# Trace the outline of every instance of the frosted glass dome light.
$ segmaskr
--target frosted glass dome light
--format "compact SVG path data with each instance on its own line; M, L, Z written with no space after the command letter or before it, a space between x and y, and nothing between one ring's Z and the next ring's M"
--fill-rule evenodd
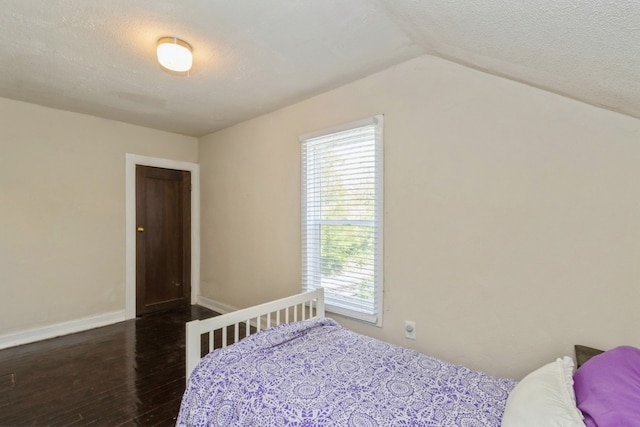
M157 57L160 64L166 69L177 72L186 72L190 70L192 66L192 53L191 46L184 41L174 37L163 37L158 40L157 49Z

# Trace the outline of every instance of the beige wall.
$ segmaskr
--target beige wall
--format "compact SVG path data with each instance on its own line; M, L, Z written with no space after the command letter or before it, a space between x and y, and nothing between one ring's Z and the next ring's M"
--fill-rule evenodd
M3 293L0 299L0 335L8 334L125 309L125 152L196 163L198 155L197 139L73 113L66 112L0 98L0 285Z
M578 343L604 348L622 344L640 345L640 284L640 200L637 187L640 180L640 121L432 57L425 56L276 112L200 139L200 160L202 179L202 295L238 308L299 291L300 278L300 178L298 135L380 113L385 114L385 308L383 329L339 319L352 329L494 374L517 377L562 354L573 354L572 345ZM403 320L417 321L417 342L403 339Z

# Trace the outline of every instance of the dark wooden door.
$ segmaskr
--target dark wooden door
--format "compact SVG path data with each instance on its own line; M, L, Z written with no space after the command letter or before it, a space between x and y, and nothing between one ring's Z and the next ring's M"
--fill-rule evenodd
M190 281L191 251L191 223L190 201L191 195L190 172L136 165L136 219L137 223L136 256L136 315L141 315L183 307L190 304L191 285Z

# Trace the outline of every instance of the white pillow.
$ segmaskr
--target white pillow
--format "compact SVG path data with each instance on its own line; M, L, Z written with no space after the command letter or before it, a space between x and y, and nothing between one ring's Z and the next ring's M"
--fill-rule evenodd
M565 382L568 391L573 404L577 407L573 376L575 363L572 358L567 356L562 357L563 366L563 370ZM582 413L580 413L581 419L583 418ZM557 359L556 361L556 362L561 359Z
M572 375L573 367L573 361L569 356L548 364L530 373L520 382L516 386L509 395L502 421L501 427L538 427L542 426L577 427L584 427L583 416L576 406Z

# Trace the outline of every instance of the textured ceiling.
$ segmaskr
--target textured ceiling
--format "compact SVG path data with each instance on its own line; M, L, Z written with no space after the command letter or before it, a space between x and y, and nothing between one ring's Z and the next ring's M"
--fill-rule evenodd
M457 0L207 0L3 0L0 15L0 96L194 136L203 135L320 93L417 56L432 54L636 117L640 117L640 2L633 0ZM155 43L161 36L178 36L193 45L194 67L189 76L174 76L162 70L155 60Z

